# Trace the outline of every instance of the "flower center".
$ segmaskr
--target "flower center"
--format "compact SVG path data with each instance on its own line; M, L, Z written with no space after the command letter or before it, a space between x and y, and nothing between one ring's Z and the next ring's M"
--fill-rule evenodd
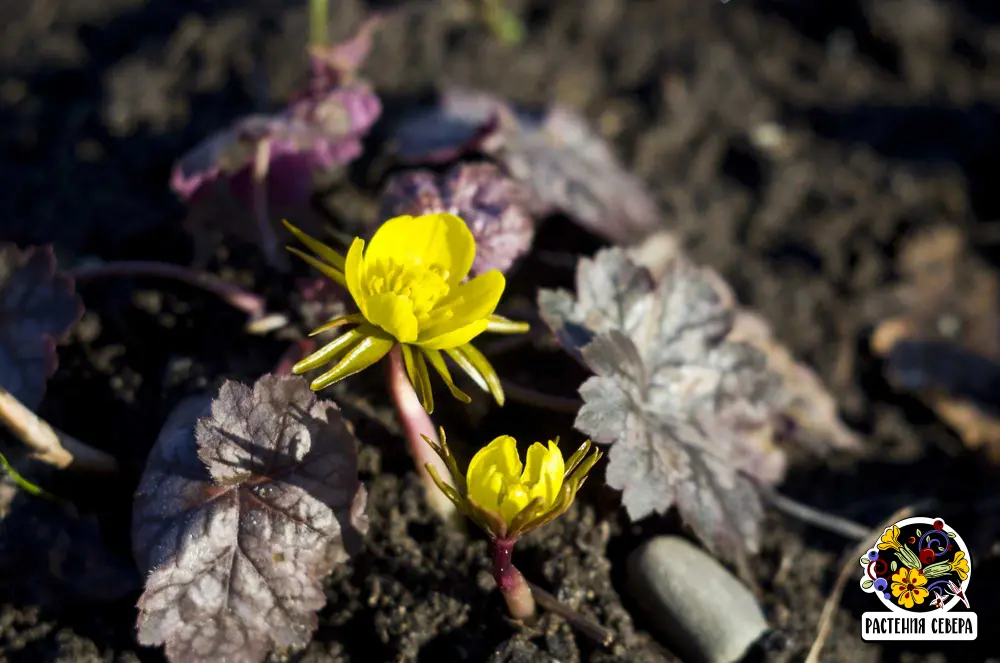
M373 265L369 274L369 289L371 295L392 294L406 298L411 303L413 312L421 327L434 321L431 315L437 303L449 294L451 289L448 280L449 272L438 264L404 264L391 260L377 262Z

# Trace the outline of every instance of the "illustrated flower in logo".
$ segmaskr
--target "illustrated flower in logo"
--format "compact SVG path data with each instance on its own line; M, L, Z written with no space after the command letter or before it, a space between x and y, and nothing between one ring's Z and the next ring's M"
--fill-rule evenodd
M891 549L898 550L902 547L899 541L900 529L898 526L893 526L887 529L882 535L877 546L881 550L886 550Z
M959 551L949 563L951 570L957 573L960 579L964 581L968 578L969 572L969 565L964 552Z
M908 609L913 608L915 604L922 604L929 593L926 587L927 579L920 570L901 567L899 571L892 576L891 592L899 604Z
M971 574L971 563L965 543L957 533L947 528L943 520L923 517L912 517L898 522L886 528L859 562L863 569L861 588L864 592L874 594L887 609L901 613L924 613L934 611L948 611L963 605L968 609L966 592Z

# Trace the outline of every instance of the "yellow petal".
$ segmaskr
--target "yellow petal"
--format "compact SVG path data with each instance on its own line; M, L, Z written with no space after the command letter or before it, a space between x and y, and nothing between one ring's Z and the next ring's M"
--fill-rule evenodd
M503 293L505 286L505 278L499 271L491 270L455 287L449 295L437 303L435 309L449 309L452 314L447 320L421 331L420 339L422 344L432 342L438 337L467 326L474 322L485 321L484 331L489 324L489 319L495 310Z
M365 256L366 264L390 261L403 264L431 266L435 264L447 272L447 281L453 286L461 282L468 274L475 256L475 242L472 234L463 220L455 215L446 213L434 213L417 217L403 216L391 219L382 224L372 238Z
M472 323L436 337L432 339L424 341L418 339L415 344L427 349L440 350L447 350L467 345L472 340L484 332L489 322L484 319Z
M499 500L499 491L505 483L518 481L523 468L517 452L516 441L512 436L499 436L477 452L469 463L466 478L469 497L475 502L489 508L496 508ZM501 485L496 485L499 479Z
M564 459L557 445L552 442L548 442L548 447L540 443L536 442L529 447L526 457L525 469L521 481L531 487L531 498L542 497L545 501L545 505L550 506L561 488L565 471Z
M363 239L357 237L352 243L346 256L344 272L346 285L360 311L367 317L366 296L366 291L363 287L364 279L364 263L363 259L365 243Z
M514 484L506 493L503 500L500 505L500 513L506 523L510 523L516 515L526 507L533 500L528 491L522 484Z
M390 293L379 293L366 298L367 311L366 316L369 322L380 327L402 343L411 343L417 339L418 329L418 322L413 310L413 305L409 298Z

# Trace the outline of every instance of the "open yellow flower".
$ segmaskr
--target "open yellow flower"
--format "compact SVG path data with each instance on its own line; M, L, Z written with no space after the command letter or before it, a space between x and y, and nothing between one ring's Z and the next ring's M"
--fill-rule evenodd
M881 550L894 549L899 550L901 546L898 539L900 532L900 527L893 525L883 533L877 546Z
M556 440L545 445L535 442L528 450L525 464L519 457L516 440L510 436L499 436L477 452L470 462L465 476L460 472L447 444L444 431L440 430L441 445L428 441L446 464L456 487L444 483L430 463L426 467L436 484L464 513L496 539L511 540L556 518L569 508L590 470L603 454L596 450L591 454L592 445L589 440L583 443L573 455L565 460Z
M914 604L922 604L924 600L929 594L928 588L924 587L927 583L927 579L919 569L902 567L892 577L891 591L893 596L897 597L898 604L908 609L913 608Z
M318 391L368 367L383 358L396 344L400 345L407 374L428 413L434 409L427 363L437 372L457 399L467 403L471 399L455 386L443 355L447 355L502 406L504 396L500 381L486 357L469 343L482 332L522 333L528 330L528 324L515 322L494 314L505 287L504 275L495 269L466 280L477 252L473 235L461 218L444 212L415 217L403 216L390 219L377 230L368 245L362 238L355 238L345 257L285 221L286 227L316 255L309 255L293 248L289 250L347 289L360 312L335 318L312 332L311 336L345 325L357 325L294 366L293 373L299 374L332 363L333 367L312 381L311 388Z

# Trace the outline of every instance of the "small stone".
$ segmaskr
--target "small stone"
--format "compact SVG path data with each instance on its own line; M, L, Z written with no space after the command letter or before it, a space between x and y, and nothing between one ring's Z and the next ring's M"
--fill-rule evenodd
M628 590L645 612L649 622L667 638L667 644L688 663L733 663L740 660L747 651L770 628L752 592L715 559L683 538L664 535L647 541L633 552L627 560L627 576Z

